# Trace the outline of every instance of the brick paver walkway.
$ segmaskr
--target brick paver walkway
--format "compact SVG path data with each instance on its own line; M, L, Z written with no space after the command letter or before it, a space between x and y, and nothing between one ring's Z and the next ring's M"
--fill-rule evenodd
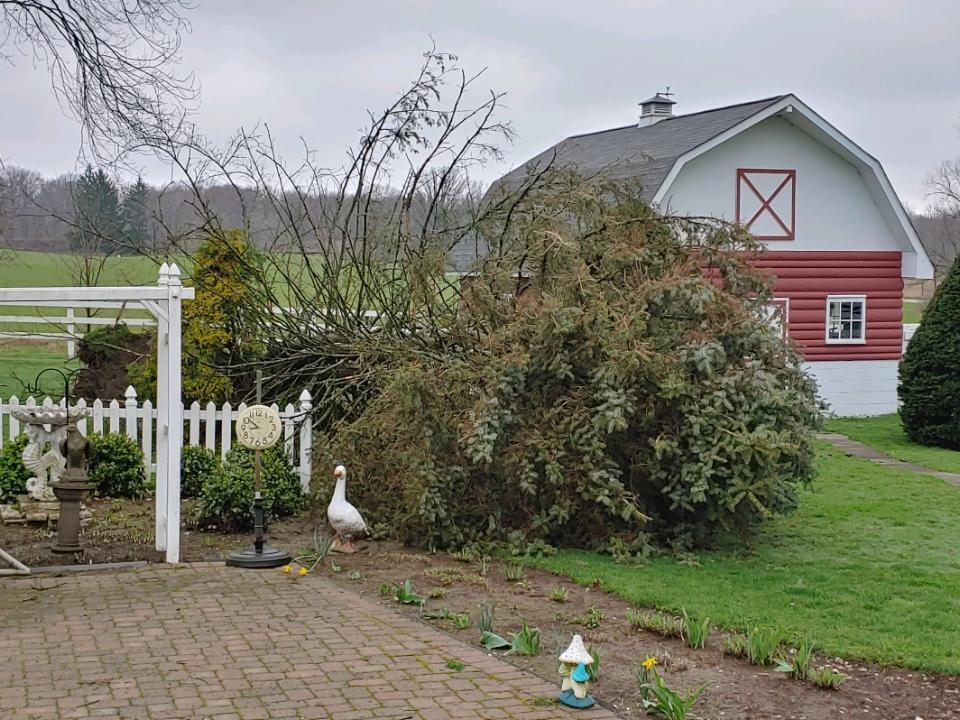
M223 720L278 718L387 719L495 718L613 720L614 715L600 708L576 712L542 702L556 694L557 685L517 669L502 660L353 593L341 590L321 576L291 577L276 571L243 571L210 563L177 567L157 566L131 571L72 576L0 579L0 718L212 718ZM448 660L462 661L466 668L458 672L447 667Z

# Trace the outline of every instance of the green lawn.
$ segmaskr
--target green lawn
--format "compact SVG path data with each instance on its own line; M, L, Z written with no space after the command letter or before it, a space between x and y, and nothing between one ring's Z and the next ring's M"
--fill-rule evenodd
M23 387L24 381L32 386L39 371L50 367L57 367L68 371L79 366L79 361L66 361L66 343L53 343L17 342L0 342L0 398L6 399L13 395L23 398L26 394ZM40 379L44 389L58 396L62 395L62 379L55 373L47 373Z
M887 468L865 460L848 457L821 443L818 458L820 473L813 491L804 493L800 510L795 515L771 521L760 533L750 550L717 550L699 555L699 567L662 556L641 565L615 563L610 557L584 551L561 551L557 556L529 561L587 585L599 577L605 588L634 603L678 612L685 607L693 616L707 616L722 627L743 629L755 625L778 627L788 636L812 638L825 653L939 672L960 673L960 489L932 477Z
M913 302L903 302L903 323L920 323L922 319L925 303Z
M34 287L71 286L77 284L74 260L69 254L63 254L4 250L0 255L0 287ZM99 284L105 286L154 285L158 280L159 266L148 258L136 256L114 256L106 260L103 271L99 278ZM63 317L66 312L64 308L21 306L0 306L0 315L11 316L34 316ZM37 333L63 331L67 328L63 323L5 323L0 320L0 332L30 332ZM142 318L150 317L145 310L134 304L124 309L125 317ZM119 311L114 310L100 310L93 313L101 317L115 317ZM0 366L0 383L3 383L4 368ZM0 365L5 361L0 352ZM77 311L79 317L86 311ZM0 387L0 397L4 393ZM87 330L81 326L80 331Z
M827 423L828 430L846 435L852 439L870 446L896 459L916 463L935 470L960 473L960 452L940 448L918 445L908 440L903 430L899 415L892 414L881 416L862 418L834 418Z
M68 254L47 253L26 251L4 251L0 261L0 287L27 287L68 286L76 284L74 273L75 260ZM104 286L127 285L156 284L159 271L158 265L148 258L137 256L114 256L106 259L99 284Z

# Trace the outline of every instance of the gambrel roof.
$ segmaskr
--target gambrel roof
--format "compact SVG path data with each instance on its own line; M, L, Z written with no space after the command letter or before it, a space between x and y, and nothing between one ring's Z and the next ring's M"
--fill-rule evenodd
M903 207L879 162L791 93L743 103L684 115L668 117L649 125L633 125L568 137L502 177L495 184L520 185L527 176L549 166L572 167L585 174L601 174L614 179L635 179L641 182L643 197L658 205L686 163L770 117L779 116L851 164L861 175L880 213L902 250L903 277L933 278L933 268ZM481 239L453 249L450 259L458 271L470 272L486 249Z

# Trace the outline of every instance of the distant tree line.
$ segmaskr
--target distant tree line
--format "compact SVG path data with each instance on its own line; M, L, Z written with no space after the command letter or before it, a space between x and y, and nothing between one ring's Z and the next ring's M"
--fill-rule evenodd
M265 188L239 188L235 186L210 184L199 190L204 210L198 210L198 190L180 182L159 187L148 184L140 177L131 185L120 184L102 169L89 166L80 174L67 174L47 179L35 171L15 166L0 167L0 248L63 253L79 251L102 254L162 254L172 247L182 250L196 249L205 235L206 214L213 210L221 226L245 228L255 246L261 249L283 249L289 242L299 244L309 237L305 250L313 252L332 235L331 227L336 221L329 218L323 208L336 200L320 194L302 194L289 200L299 210L285 214L276 211L285 201ZM397 199L386 196L380 199L380 206L391 206Z
M0 170L0 245L14 249L53 252L68 252L81 250L106 254L162 252L168 245L177 243L196 229L197 219L191 200L194 191L176 183L160 188L148 185L140 177L131 185L121 185L102 169L89 166L80 175L68 174L48 179L27 168L8 166ZM226 188L210 187L203 192L229 224L244 225L244 212L233 191Z
M162 253L170 246L194 248L198 246L197 227L202 224L193 189L179 182L156 188L139 178L131 185L120 185L103 170L88 166L81 175L66 174L50 179L26 168L9 166L0 168L0 247L51 252L92 251L108 254ZM290 227L293 220L277 212L278 197L270 197L261 189L239 189L229 185L209 185L201 191L208 209L213 209L224 227L246 227L254 246L263 249L276 248L285 236L305 237L304 225L311 225L319 242L331 234L318 219L323 216L322 206L333 201L329 198L305 195L297 197L294 205L303 205L296 229ZM940 205L932 213L912 213L913 222L940 278L945 274L960 250L960 216L955 212L944 212Z

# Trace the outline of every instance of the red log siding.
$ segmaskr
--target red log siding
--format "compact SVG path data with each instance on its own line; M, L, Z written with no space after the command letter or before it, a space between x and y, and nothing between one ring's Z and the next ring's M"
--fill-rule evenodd
M900 359L902 351L902 305L903 287L900 252L771 251L755 257L753 261L756 266L775 272L774 296L789 298L788 332L806 359L811 361ZM866 342L862 344L827 344L826 339L826 299L828 295L866 295Z

